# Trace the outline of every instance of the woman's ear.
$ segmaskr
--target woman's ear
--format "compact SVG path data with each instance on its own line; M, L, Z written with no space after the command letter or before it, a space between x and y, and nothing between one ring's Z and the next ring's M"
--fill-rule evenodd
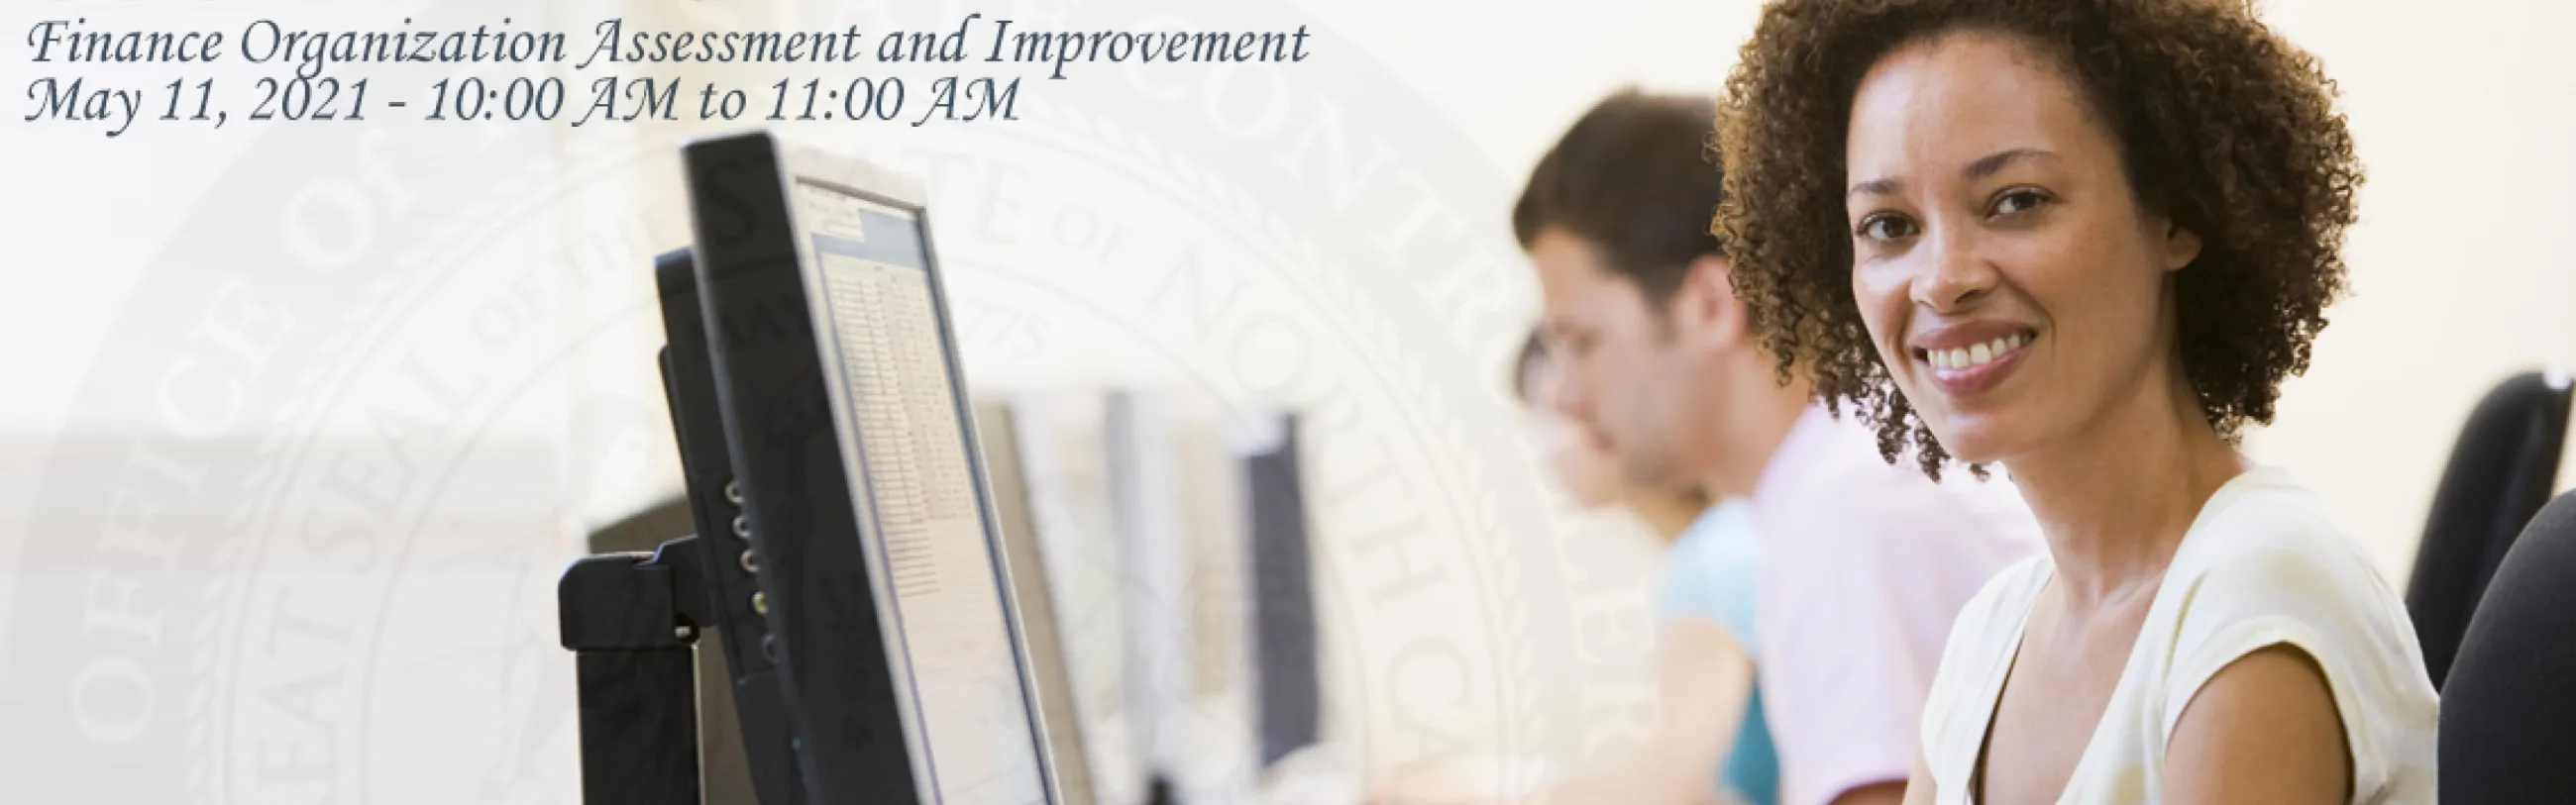
M2178 271L2192 263L2199 255L2202 248L2202 242L2196 233L2168 219L2164 222L2163 263L2166 272Z

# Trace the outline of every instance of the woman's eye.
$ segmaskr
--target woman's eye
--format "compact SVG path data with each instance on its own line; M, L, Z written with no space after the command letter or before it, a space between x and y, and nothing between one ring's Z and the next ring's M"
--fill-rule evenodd
M2044 194L2032 189L2015 189L1998 196L1994 204L1994 215L2006 215L2026 212L2048 203L2050 199Z
M1864 219L1856 229L1856 234L1864 239L1879 240L1895 240L1909 237L1915 233L1914 224L1904 217L1890 214L1878 214Z

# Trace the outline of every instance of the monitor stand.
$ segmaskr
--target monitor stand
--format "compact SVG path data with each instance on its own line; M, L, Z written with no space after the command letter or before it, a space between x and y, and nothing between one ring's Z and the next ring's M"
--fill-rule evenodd
M559 629L562 646L577 653L583 801L637 805L702 805L694 647L701 625L712 621L696 536L666 541L653 554L629 553L594 555L574 562L559 582Z

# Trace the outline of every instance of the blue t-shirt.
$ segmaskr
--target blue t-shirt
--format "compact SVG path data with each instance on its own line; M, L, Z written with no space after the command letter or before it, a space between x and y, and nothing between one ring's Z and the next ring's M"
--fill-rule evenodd
M1713 504L1680 535L1665 555L1658 599L1659 616L1666 622L1687 619L1713 623L1728 630L1758 666L1761 659L1755 621L1755 589L1762 553L1753 531L1750 507L1739 499ZM1733 748L1718 773L1720 783L1754 805L1774 805L1778 801L1779 765L1764 713L1758 682L1752 689Z

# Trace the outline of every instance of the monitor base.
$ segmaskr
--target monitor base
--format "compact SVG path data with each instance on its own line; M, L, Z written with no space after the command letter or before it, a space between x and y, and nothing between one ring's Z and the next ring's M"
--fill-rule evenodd
M688 537L665 542L654 554L624 553L585 557L568 568L558 585L560 643L577 654L579 722L584 802L629 805L702 805L694 647L701 625L709 621L698 562L697 538Z

